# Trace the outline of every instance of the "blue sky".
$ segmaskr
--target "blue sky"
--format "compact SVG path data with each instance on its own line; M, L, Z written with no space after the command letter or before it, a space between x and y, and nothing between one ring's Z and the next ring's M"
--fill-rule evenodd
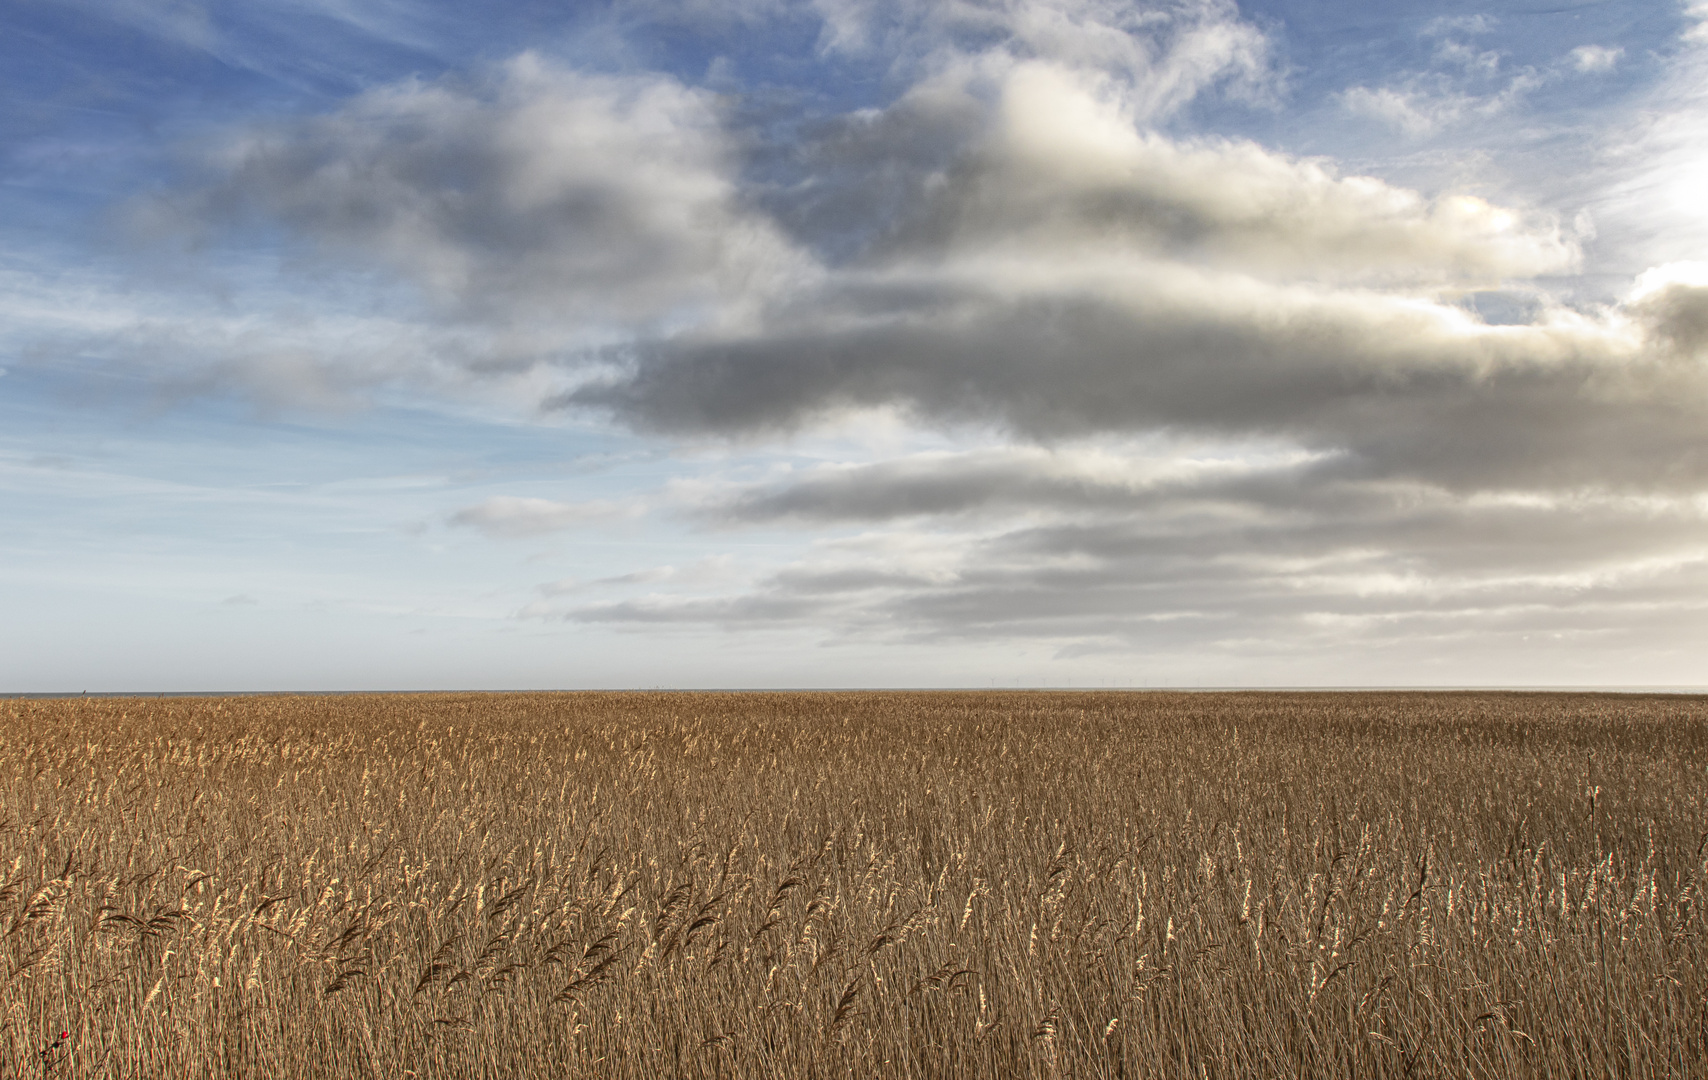
M1697 685L1708 632L1708 7L1698 4L1113 3L1106 0L632 0L609 4L22 0L0 20L0 691L103 690L948 685Z

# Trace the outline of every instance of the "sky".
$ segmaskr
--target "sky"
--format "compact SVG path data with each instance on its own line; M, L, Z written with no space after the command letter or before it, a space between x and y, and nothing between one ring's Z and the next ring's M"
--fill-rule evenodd
M1708 3L1223 0L487 0L16 0L0 27L0 691L957 686L1695 686L1708 675Z

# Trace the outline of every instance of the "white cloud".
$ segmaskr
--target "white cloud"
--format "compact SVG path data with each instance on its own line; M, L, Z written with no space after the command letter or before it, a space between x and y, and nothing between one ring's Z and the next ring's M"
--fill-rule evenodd
M1292 159L1247 142L1173 139L1139 128L1119 107L1061 68L1028 64L1007 78L987 139L972 146L898 232L887 250L897 258L930 244L971 258L1003 253L1030 260L1055 258L1077 266L1108 252L1123 258L1202 260L1272 278L1321 278L1378 282L1528 277L1570 269L1578 254L1548 215L1526 214L1465 195L1430 199L1369 177L1340 177L1328 162Z
M1055 514L1123 508L1133 511L1161 512L1184 497L1197 499L1201 507L1221 498L1216 493L1246 490L1267 478L1291 476L1324 458L1291 448L1255 445L1216 446L1212 457L1175 442L1142 454L1099 447L1009 447L971 451L922 453L874 463L824 465L808 471L788 473L778 480L744 485L703 498L693 511L700 519L714 524L745 525L785 522L804 525L983 516L1006 517L1039 509Z
M1624 52L1623 47L1610 47L1595 45L1585 45L1573 49L1570 56L1577 71L1587 73L1599 73L1611 71L1616 67Z
M1684 30L1683 36L1686 41L1698 44L1708 43L1708 3L1703 0L1689 0L1685 6L1685 14L1690 23Z
M600 76L577 73L525 53L476 82L407 82L368 92L333 115L251 131L223 146L215 162L224 179L173 209L179 216L197 219L257 210L330 248L376 258L425 287L436 301L468 317L506 320L520 315L565 327L628 326L735 307L805 269L768 221L744 210L738 200L733 157L712 97L665 76Z
M645 512L644 507L632 501L598 500L575 503L567 503L532 497L493 496L474 506L457 511L447 519L450 525L477 529L490 537L510 539L534 537L564 531L591 524L634 518Z
M517 338L521 363L569 365L600 340L587 326L603 323L609 348L549 404L600 408L645 431L744 434L793 430L854 409L891 409L921 425L993 424L1034 439L1163 429L1288 440L1303 453L1348 453L1379 473L1454 485L1611 482L1649 475L1689 481L1695 372L1657 365L1661 351L1694 341L1693 294L1609 314L1578 313L1539 300L1527 325L1487 326L1460 306L1466 297L1576 268L1579 251L1553 216L1463 195L1426 196L1240 141L1170 138L1147 125L1129 87L1052 60L1005 55L999 65L943 68L887 108L828 125L798 151L808 175L762 198L743 196L737 139L709 97L664 77L588 77L525 55L477 86L410 83L373 92L328 118L249 134L226 149L227 178L191 204L202 211L233 200L268 212L323 242L390 262L427 284L451 314L488 335L468 350L466 367L484 371ZM561 505L468 510L459 522L515 533L554 527ZM854 207L864 225L837 255L826 239ZM841 187L886 190L878 202L812 202ZM1644 439L1615 439L1614 429L1645 415Z
M925 424L994 424L1039 439L1164 429L1289 438L1309 452L1346 452L1377 472L1472 488L1519 483L1696 483L1697 372L1663 362L1692 310L1575 312L1538 296L1523 325L1488 325L1459 306L1460 299L1504 280L1572 270L1579 256L1555 220L1463 196L1430 198L1239 143L1181 143L1138 128L1113 104L1049 65L1015 68L989 119L867 254L768 309L762 325L736 333L692 331L636 344L628 369L563 397L564 404L600 406L643 428L679 433L790 431L846 409L896 407ZM1637 424L1643 438L1614 434Z

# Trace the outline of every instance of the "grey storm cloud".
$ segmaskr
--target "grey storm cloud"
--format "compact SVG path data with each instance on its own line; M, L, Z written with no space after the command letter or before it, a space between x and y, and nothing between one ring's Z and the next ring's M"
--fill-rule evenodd
M896 408L925 424L998 424L1023 438L1049 440L1163 429L1284 438L1314 451L1350 453L1374 475L1416 478L1464 488L1633 484L1680 490L1703 479L1701 321L1708 309L1698 288L1659 284L1621 308L1576 312L1539 300L1527 324L1488 325L1475 314L1477 303L1510 282L1572 270L1580 259L1572 236L1544 214L1519 212L1464 196L1427 200L1412 192L1238 143L1183 143L1137 129L1127 114L1056 67L1023 64L1008 71L975 136L895 208L865 247L809 284L771 296L750 321L633 341L620 371L557 396L549 405L600 408L643 430L693 435L791 432L847 409ZM914 155L911 127L978 113L978 107L939 87L865 123Z
M637 346L632 370L616 381L583 386L562 398L562 404L604 407L643 429L689 433L789 430L836 410L897 405L925 422L996 422L1027 437L1046 439L1176 428L1240 435L1286 436L1314 450L1345 450L1380 475L1417 477L1464 487L1621 483L1674 489L1698 485L1708 464L1702 437L1708 377L1700 361L1631 326L1622 334L1597 323L1484 328L1456 310L1387 297L1281 294L1255 288L1218 294L1212 280L1194 297L1164 283L1123 296L1051 282L1023 294L919 292L876 317L851 311L867 300L809 305L815 315L849 312L850 317L743 338L686 338ZM1660 325L1689 327L1694 307Z

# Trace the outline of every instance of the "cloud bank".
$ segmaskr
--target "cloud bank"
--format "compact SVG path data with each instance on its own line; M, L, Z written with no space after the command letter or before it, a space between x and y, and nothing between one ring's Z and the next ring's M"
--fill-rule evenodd
M374 379L407 379L409 369L520 376L538 413L674 441L786 450L828 425L879 412L960 449L846 459L683 501L678 520L711 532L793 529L819 542L797 561L751 574L746 586L592 601L578 588L531 602L525 615L595 624L815 625L831 636L1042 637L1067 648L1333 648L1338 641L1468 643L1478 633L1606 635L1695 617L1708 456L1708 275L1689 259L1651 268L1604 304L1568 303L1560 283L1585 273L1590 230L1572 207L1537 206L1468 189L1426 192L1240 137L1193 130L1187 114L1204 100L1274 108L1286 86L1265 33L1228 3L818 1L818 51L825 64L888 61L881 101L824 111L650 71L594 72L530 52L478 74L379 86L329 113L235 132L199 162L204 178L139 210L158 227L273 228L313 259L380 272L418 291L426 329ZM1516 67L1481 42L1493 22L1432 23L1436 70L1339 91L1340 105L1420 137L1512 109L1552 78L1606 76L1623 62L1619 46L1581 45L1548 72ZM611 505L499 495L446 519L494 538L536 537L620 512ZM725 9L630 4L630 15L762 23L786 7L757 2ZM1676 147L1680 121L1649 134Z

